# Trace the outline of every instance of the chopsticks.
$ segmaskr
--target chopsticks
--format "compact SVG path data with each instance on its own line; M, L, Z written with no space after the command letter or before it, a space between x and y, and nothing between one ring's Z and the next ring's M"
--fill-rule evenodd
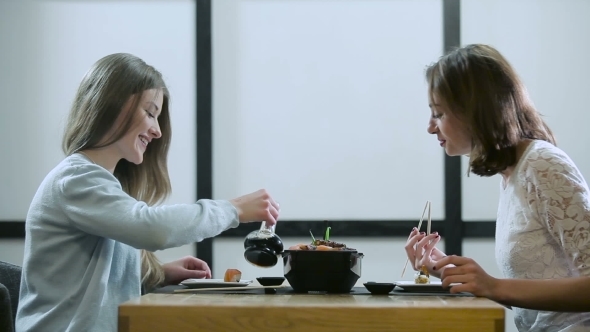
M427 235L430 235L431 227L431 202L427 201L425 206L421 217L419 223L417 227L418 231L420 230L426 211L428 210L427 219L428 217L427 224ZM404 275L409 261L409 257L406 261L406 262L402 271L401 277L403 278Z
M431 202L429 201L427 201L428 209L428 215L427 230L427 234L425 235L430 235L431 231Z

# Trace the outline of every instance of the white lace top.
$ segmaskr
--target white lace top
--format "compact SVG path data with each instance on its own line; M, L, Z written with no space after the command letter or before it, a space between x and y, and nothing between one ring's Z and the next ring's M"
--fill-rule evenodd
M501 184L496 231L496 260L505 278L547 279L586 275L590 275L590 192L583 176L570 158L561 150L549 143L542 141L533 141L527 148L517 165L505 188ZM590 331L590 313L560 313L514 308L515 321L518 331Z

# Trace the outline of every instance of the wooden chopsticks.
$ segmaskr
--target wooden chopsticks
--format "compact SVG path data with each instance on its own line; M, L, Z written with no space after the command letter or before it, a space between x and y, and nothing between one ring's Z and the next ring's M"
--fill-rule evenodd
M417 227L419 233L426 211L428 211L427 218L427 235L430 235L431 227L431 202L427 201L421 217L419 223ZM404 275L409 261L409 257L406 261L406 262L402 271L401 277L403 278Z

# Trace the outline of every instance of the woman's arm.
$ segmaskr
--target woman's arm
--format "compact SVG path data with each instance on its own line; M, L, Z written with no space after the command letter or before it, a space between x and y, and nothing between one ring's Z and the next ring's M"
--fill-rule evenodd
M531 158L525 170L525 179L528 196L524 198L529 204L530 209L535 213L554 241L555 252L562 253L566 256L562 258L567 260L566 264L572 267L571 276L590 276L590 244L587 240L590 236L590 192L583 176L573 162L562 151L547 150L541 149L535 158ZM551 278L561 277L556 275L546 277ZM555 259L560 259L560 255L556 255Z
M551 279L541 279L537 280L527 279L497 279L497 285L490 298L495 301L504 305L515 307L527 308L537 310L563 312L585 312L590 311L590 277L571 277L573 278Z
M535 157L528 160L528 166L524 169L529 206L547 228L549 234L553 239L556 252L563 252L564 256L556 255L554 259L565 259L572 268L571 275L580 277L561 278L557 275L548 275L546 280L500 280L498 290L499 301L507 301L513 305L532 309L558 311L590 311L590 251L590 246L588 242L590 218L590 194L586 181L571 159L562 151L554 149L541 149Z
M486 297L506 306L517 307L539 310L569 312L579 312L590 311L590 277L577 277L554 279L498 279L487 274L473 259L452 255L441 259L433 268L438 269L453 263L456 267L447 267L442 273L442 283L443 287L451 286L450 293L468 292L477 296Z
M192 204L176 204L153 207L135 199L124 192L115 177L98 165L80 165L66 168L60 180L57 184L55 193L50 196L57 204L72 226L86 233L113 239L137 248L153 251L179 246L214 236L231 227L239 226L238 210L228 201L216 200L200 200Z

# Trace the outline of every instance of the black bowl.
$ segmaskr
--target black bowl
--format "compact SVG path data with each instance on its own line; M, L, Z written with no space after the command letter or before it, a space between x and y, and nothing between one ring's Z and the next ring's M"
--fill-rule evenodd
M285 279L284 277L259 277L255 279L263 286L278 286L282 285Z
M372 294L377 295L383 295L388 294L395 288L395 284L393 283L380 283L374 282L370 281L372 282L367 282L363 284L368 291Z
M330 251L306 250L287 250L282 253L284 266L284 274L290 285L294 291L300 293L314 291L333 293L349 293L361 275L361 261L364 255L354 250L334 250Z

